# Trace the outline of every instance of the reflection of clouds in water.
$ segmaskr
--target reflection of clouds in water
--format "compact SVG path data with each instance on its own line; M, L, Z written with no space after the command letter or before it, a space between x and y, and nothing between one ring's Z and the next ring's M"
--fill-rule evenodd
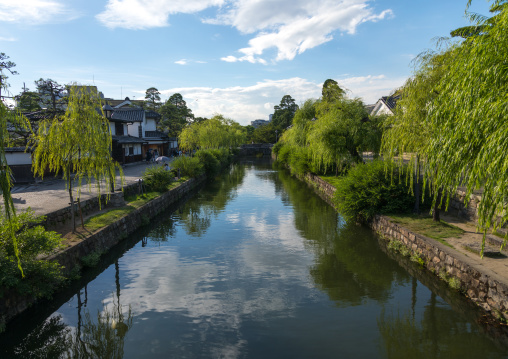
M226 214L226 216L225 220L231 223L236 224L240 222L240 213L228 213L230 214Z
M275 199L276 197L275 189L273 185L273 181L267 178L264 180L260 181L260 178L257 176L255 171L248 170L244 178L242 185L237 190L238 195L245 196L252 196L269 199Z

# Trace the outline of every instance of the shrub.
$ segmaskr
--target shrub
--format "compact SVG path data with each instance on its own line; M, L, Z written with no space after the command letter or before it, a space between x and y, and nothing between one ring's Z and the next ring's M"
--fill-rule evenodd
M226 165L230 163L232 159L232 155L227 149L223 148L219 149L213 149L209 150L218 161L219 161L221 165Z
M166 192L174 177L170 171L168 171L161 166L153 166L147 168L143 174L143 180L146 187L150 190L160 192Z
M291 172L299 175L303 175L309 171L309 162L310 164L309 156L309 152L307 148L303 147L296 147L290 152L289 157L289 164Z
M337 188L334 198L335 204L342 216L347 220L366 221L372 218L376 214L385 214L410 213L414 205L415 199L406 185L405 171L400 172L400 182L398 170L389 165L381 161L375 161L365 164L359 164L351 168L347 175L338 181ZM394 178L391 178L392 169Z
M56 261L37 260L38 256L52 253L56 249L60 247L61 240L60 235L55 232L45 230L40 224L45 217L36 217L33 211L29 210L9 219L0 215L0 298L8 290L13 290L21 295L29 295L36 298L43 297L50 297L53 292L65 279L62 273L60 265ZM23 278L18 266L18 262L14 252L11 233L15 233L18 246L20 262L25 277Z
M176 158L172 163L174 170L180 169L180 176L197 177L204 172L203 166L199 159L195 157L189 157L184 156Z
M215 177L218 173L220 169L221 164L218 158L209 150L198 150L195 155L199 159L203 166L205 173L210 177ZM216 154L219 155L221 154Z
M277 160L281 162L282 163L289 164L290 157L291 153L291 147L288 145L283 145L278 151Z

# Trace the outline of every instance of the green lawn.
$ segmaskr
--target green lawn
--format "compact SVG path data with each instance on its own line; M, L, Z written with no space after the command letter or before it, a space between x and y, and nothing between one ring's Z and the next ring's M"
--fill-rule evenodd
M419 215L409 214L407 215L391 215L388 217L392 218L393 222L397 223L414 232L436 240L446 245L451 246L448 242L445 241L446 238L458 238L465 232L459 228L442 221L438 222L433 221L432 217L427 215Z

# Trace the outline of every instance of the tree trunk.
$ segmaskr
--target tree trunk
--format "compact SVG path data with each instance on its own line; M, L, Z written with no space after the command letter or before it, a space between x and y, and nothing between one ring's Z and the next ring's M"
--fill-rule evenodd
M420 182L419 161L419 157L418 154L415 158L415 174L414 178L415 182L414 183L414 187L415 203L413 211L414 214L419 215L420 213Z
M68 189L70 201L71 217L72 224L73 228L73 232L74 234L76 230L75 219L75 213L74 202L72 192L72 180L69 172L68 181Z
M439 188L438 192L439 191L434 204L433 211L433 220L437 222L441 221L440 220L440 211L439 207L441 194L441 190Z

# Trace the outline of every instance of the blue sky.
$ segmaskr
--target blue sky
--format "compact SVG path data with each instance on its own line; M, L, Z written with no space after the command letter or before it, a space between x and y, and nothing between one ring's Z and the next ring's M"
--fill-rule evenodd
M350 91L349 96L362 98L367 103L372 103L401 85L411 73L411 58L432 46L434 37L448 36L451 30L469 23L464 16L467 0L85 0L0 0L0 52L5 52L16 65L19 75L9 77L10 92L15 95L21 91L24 83L31 90L35 89L34 81L40 78L50 78L62 83L94 84L109 98L143 99L146 88L157 87L165 100L175 92L180 92L195 115L209 117L218 112L245 125L256 119L266 119L284 95L290 94L299 104L309 98L319 98L323 81L331 77ZM469 11L488 15L489 1L474 0Z

